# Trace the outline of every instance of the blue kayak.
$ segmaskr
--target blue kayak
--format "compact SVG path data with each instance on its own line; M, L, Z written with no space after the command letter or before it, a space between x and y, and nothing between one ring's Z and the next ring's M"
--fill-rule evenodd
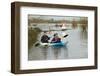
M54 43L40 43L40 45L44 47L47 46L57 47L61 47L66 46L66 44L69 42L67 41L68 42L64 42Z

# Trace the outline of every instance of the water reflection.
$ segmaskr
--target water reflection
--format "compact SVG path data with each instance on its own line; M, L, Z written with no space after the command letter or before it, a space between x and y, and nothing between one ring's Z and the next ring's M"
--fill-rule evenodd
M83 40L87 40L88 38L88 33L87 28L88 30L87 25L82 24L80 27L80 39Z
M73 19L72 24L72 26L74 29L78 27L76 26L78 26L76 21L74 20L76 19Z
M35 49L31 49L31 52L29 52L29 60L46 60L59 59L64 59L68 57L68 51L67 47L59 48L47 47L43 47L39 48L33 47ZM35 50L36 49L38 50Z

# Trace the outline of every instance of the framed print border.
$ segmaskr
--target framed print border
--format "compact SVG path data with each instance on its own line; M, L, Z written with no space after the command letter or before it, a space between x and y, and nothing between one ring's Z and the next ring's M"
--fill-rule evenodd
M61 71L65 71L80 70L93 69L97 69L97 32L98 34L97 25L97 7L91 6L85 6L69 5L53 4L41 3L37 3L21 2L15 2L11 3L11 72L17 74L29 73L33 73L48 72L52 72ZM95 25L94 30L94 34L95 32L94 39L94 65L86 66L80 66L76 67L78 66L72 67L67 67L55 68L51 68L37 69L33 69L21 70L20 67L20 9L22 6L29 7L35 7L50 8L55 8L60 9L58 8L63 9L72 9L77 10L75 9L82 10L90 10L94 11L94 27Z

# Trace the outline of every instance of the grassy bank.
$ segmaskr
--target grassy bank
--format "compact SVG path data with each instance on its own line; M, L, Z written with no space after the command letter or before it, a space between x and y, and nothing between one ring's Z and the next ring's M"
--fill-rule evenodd
M41 29L37 28L31 29L33 28L28 28L28 48L29 50L32 46L37 40L38 35L41 31Z

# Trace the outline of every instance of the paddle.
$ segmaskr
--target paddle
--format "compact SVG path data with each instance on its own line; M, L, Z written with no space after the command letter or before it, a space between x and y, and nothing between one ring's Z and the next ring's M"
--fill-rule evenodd
M41 44L39 43L37 43L36 42L35 47L37 47ZM69 35L67 34L62 37L64 38L68 36Z
M40 45L40 43L36 43L35 46L36 47Z

